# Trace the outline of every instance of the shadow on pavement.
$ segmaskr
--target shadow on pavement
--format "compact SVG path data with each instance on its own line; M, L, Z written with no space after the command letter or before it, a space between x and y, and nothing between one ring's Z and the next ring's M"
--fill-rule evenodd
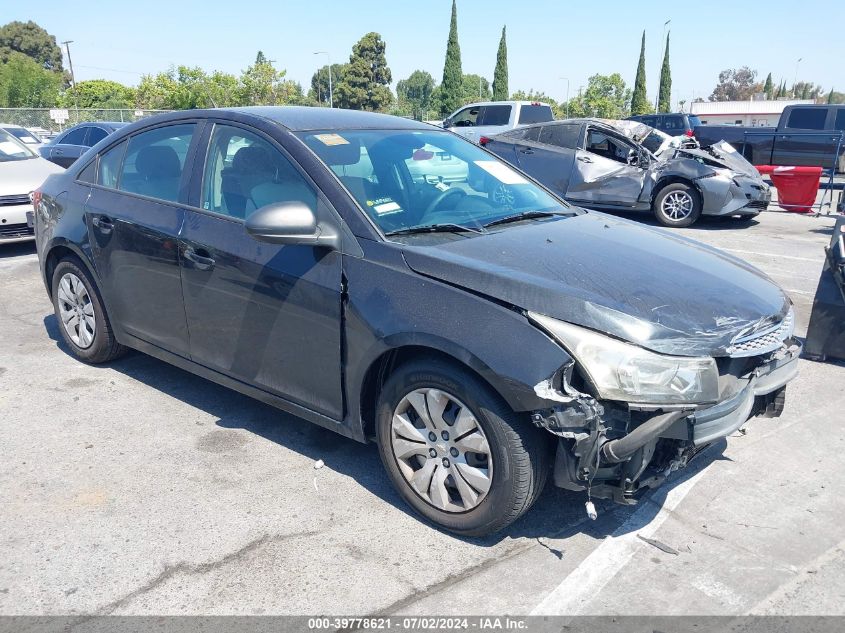
M226 429L243 429L315 461L323 460L327 468L350 477L379 498L424 523L425 519L417 516L394 490L383 468L375 446L362 444L142 353L131 351L124 357L99 367L107 367L160 392L216 417L216 426ZM587 520L585 508L586 494L555 488L550 479L544 491L532 509L511 526L496 534L481 538L454 537L476 546L491 547L506 539L566 538L578 533L587 533L598 540L614 533L640 508L647 508L636 517L645 525L658 513L667 493L696 472L721 456L725 444L723 440L699 454L687 469L672 474L660 489L646 492L637 506L620 506L604 500L594 500L600 516L596 522ZM61 335L56 317L51 314L44 318L44 326L49 336L64 353L71 354ZM565 553L540 543L560 558Z
M0 259L6 259L21 256L30 255L36 253L35 241L27 241L25 242L18 242L7 244L0 243Z

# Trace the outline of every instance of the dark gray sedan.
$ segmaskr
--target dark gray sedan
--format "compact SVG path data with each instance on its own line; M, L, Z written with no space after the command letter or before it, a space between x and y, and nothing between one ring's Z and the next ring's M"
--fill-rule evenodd
M706 444L735 432L750 416L781 412L785 385L795 376L801 344L792 336L793 314L789 299L775 283L748 264L703 245L633 223L572 207L486 150L450 132L421 123L378 114L323 108L244 108L170 113L139 121L102 140L64 174L52 177L34 194L36 239L41 271L67 351L86 363L112 362L132 347L359 441L376 440L385 469L402 498L427 519L458 534L481 535L503 528L529 509L552 474L557 486L631 504L645 487L656 486ZM464 165L466 176L448 183L441 180L443 155ZM81 405L95 412L99 396Z
M46 144L37 148L41 156L65 168L71 165L91 147L126 124L121 122L97 122L95 123L82 123L69 128Z

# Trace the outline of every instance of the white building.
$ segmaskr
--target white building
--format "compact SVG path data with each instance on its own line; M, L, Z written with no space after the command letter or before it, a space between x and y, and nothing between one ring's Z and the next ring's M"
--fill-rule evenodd
M770 126L776 127L784 108L790 105L801 104L814 104L813 100L788 100L759 100L737 101L697 102L690 103L690 113L698 116L703 124L718 125L732 125L762 127Z

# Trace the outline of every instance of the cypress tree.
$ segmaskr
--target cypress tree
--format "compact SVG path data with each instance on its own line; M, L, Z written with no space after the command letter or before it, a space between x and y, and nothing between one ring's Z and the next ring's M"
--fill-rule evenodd
M645 56L645 31L643 31L642 38L640 55L636 73L635 84L632 97L631 108L632 115L648 113L651 109L647 98L646 91Z
M492 88L494 101L504 101L509 98L508 77L507 51L506 38L506 26L503 26L502 33L497 54L497 57Z
M834 90L832 87L827 98L827 104L833 104L834 94Z
M463 79L460 48L458 40L456 2L453 0L452 6L451 19L441 90L441 114L449 115L462 105Z
M667 33L664 58L661 70L659 87L658 112L671 112L671 83L672 85L669 57L669 33Z
M774 90L773 86L771 73L768 73L764 85L763 90L766 95L766 98L770 100L773 98L773 90Z

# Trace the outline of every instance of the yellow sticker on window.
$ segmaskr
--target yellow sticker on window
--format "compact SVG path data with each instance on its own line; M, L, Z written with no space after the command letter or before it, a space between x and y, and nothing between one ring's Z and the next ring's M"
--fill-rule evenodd
M319 134L314 137L327 146L332 146L349 144L349 141L344 138L338 134Z

